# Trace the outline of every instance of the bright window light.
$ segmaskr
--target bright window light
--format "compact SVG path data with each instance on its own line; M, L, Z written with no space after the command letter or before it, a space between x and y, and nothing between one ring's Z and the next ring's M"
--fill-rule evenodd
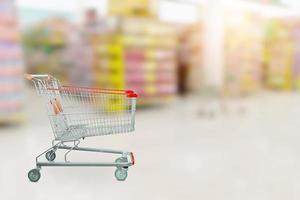
M183 2L185 1L178 1L162 0L158 2L158 12L161 20L170 22L187 23L191 23L195 22L199 19L200 13L200 4L196 3L191 3L191 1Z

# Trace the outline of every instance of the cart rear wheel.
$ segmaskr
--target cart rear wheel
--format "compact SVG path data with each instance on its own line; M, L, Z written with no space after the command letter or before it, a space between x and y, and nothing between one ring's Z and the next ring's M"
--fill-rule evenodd
M127 174L127 169L121 168L117 168L115 172L115 176L118 181L125 181L127 177L128 173Z
M45 156L48 161L54 161L56 157L56 155L55 151L51 150L52 151L48 151Z
M33 169L28 172L28 177L31 182L38 182L41 176L40 171L39 169Z

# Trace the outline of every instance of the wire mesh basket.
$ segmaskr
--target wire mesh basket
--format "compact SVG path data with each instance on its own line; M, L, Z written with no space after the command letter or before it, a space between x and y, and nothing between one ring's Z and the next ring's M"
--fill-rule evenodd
M62 86L58 80L51 76L47 76L42 79L32 79L38 94L42 96L45 102L49 118L56 140L67 141L72 141L87 137L113 134L130 132L134 131L135 123L136 100L137 94L130 90L120 90L96 88L68 86Z

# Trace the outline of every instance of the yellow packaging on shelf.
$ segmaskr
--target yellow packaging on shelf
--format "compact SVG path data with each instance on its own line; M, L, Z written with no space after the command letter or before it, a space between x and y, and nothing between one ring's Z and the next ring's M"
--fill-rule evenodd
M100 72L103 71L108 71L111 60L107 57L99 57L95 58L94 62L94 66L96 70Z
M156 74L154 73L145 73L145 78L146 82L155 82L156 80Z
M25 118L23 114L21 113L16 113L14 114L0 115L0 124L15 123L21 123L25 122Z
M283 90L288 90L292 88L292 84L293 80L292 73L294 53L291 30L290 29L290 24L287 20L281 19L275 19L270 21L267 25L266 34L266 42L264 55L266 79L266 85L272 88Z
M110 16L111 15L124 16L140 16L155 17L156 15L156 11L152 0L126 0L122 1L118 0L110 0L109 3L108 7Z
M145 41L146 45L150 46L154 46L158 45L158 41L157 41L156 37L154 37L150 35L150 36L145 37Z
M145 53L146 58L149 59L155 59L156 55L156 53L155 49L147 49Z
M156 70L158 66L156 62L154 61L147 61L149 62L145 62L144 67L144 69L148 72L152 72Z
M119 81L117 82L112 82L110 88L122 89L126 88L124 82L123 81Z
M114 54L121 55L122 53L122 46L118 44L113 44L108 46L108 51L110 54Z
M279 48L282 49L282 54L278 55L276 55L276 53L271 52L270 55L268 62L268 66L267 71L268 75L267 80L267 85L272 88L286 90L288 90L292 88L292 59L293 53L292 55L292 50L288 44L288 42L287 41L286 45L277 45L282 47Z
M119 97L115 95L113 96L111 96L108 100L108 101L104 102L107 104L105 105L106 111L110 112L121 111L125 109L125 104L124 99Z
M134 35L131 35L127 34L123 36L123 42L126 44L132 45L135 44L136 38Z
M105 71L107 72L102 72L96 73L96 80L103 81L105 81L109 83L112 82L123 82L123 79L124 77L122 72L118 72L117 74L117 72L113 73L109 71Z
M109 88L107 87L108 83L107 79L100 77L96 77L96 81L95 82L97 83L95 84L104 88Z
M110 59L109 66L113 71L117 70L119 71L123 71L123 61L120 59L112 59L111 61Z
M145 87L145 93L148 95L155 95L157 93L157 89L156 85L152 84L147 84Z
M123 73L117 73L115 74L111 74L109 75L109 79L111 82L118 83L123 83L123 78L124 80Z
M103 43L100 45L95 46L95 49L94 50L96 53L102 55L100 54L104 54L108 52L109 45L107 44L103 44Z
M252 93L256 88L256 83L252 76L249 74L243 74L241 78L241 90L242 90L241 92L245 94Z
M298 90L300 87L300 77L296 77L294 81L294 85Z

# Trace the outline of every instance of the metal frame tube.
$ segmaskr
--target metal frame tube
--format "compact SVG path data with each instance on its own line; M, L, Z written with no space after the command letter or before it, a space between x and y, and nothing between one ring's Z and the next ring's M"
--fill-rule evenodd
M66 146L59 146L58 149L65 149L69 150L69 149L80 151L96 152L106 153L119 154L123 154L127 152L124 151L113 150L103 149L89 148L79 147L75 147L72 149L72 147Z
M39 162L38 161L37 166L42 167L49 167L53 166L58 167L127 167L132 166L132 163L108 163L102 163L82 162Z
M37 168L46 167L129 167L133 165L134 163L131 152L123 151L111 150L105 149L87 148L75 146L67 146L62 143L58 143L53 146L49 148L45 151L36 157L36 164ZM111 162L70 162L65 160L65 162L40 162L39 163L38 158L43 155L51 149L56 149L56 150L60 149L69 150L68 152L75 150L77 151L94 152L102 153L119 154L125 157L129 156L130 162L119 163Z

